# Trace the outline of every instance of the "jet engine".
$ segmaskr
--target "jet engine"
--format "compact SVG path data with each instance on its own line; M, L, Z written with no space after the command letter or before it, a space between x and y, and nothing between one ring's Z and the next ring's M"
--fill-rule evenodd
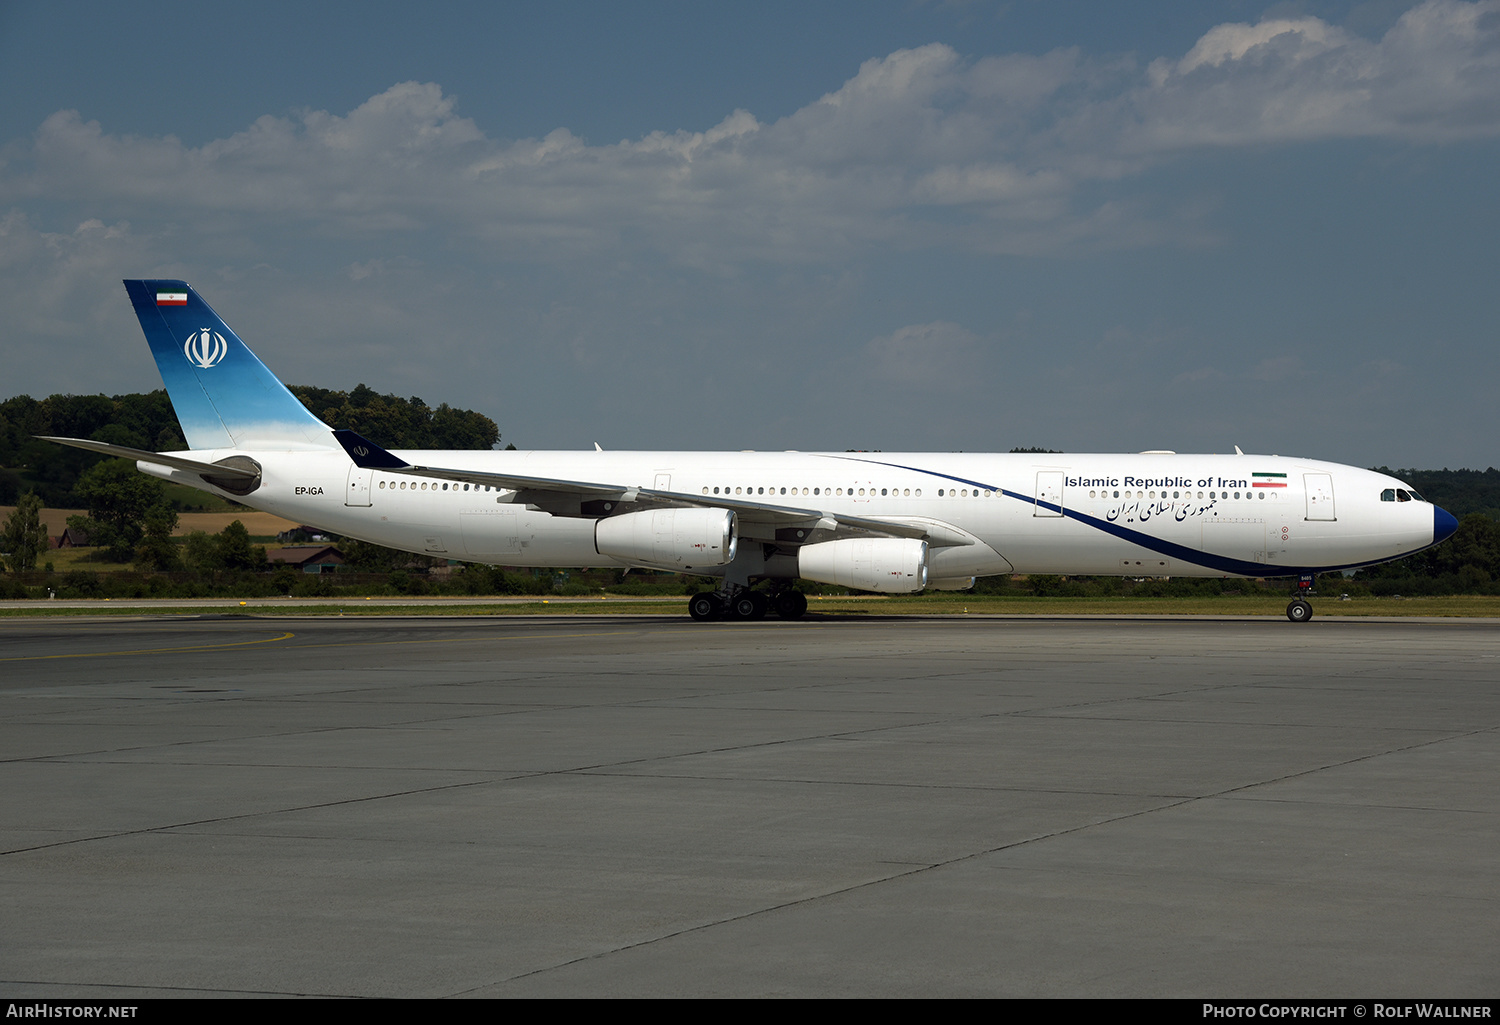
M927 589L941 591L958 591L970 589L974 584L976 579L972 576L966 577L950 577L932 578L928 580Z
M879 592L906 593L920 591L926 586L928 545L925 541L896 538L855 538L804 545L798 552L798 575L807 579Z
M731 509L665 509L627 513L597 520L595 534L596 550L601 554L636 564L671 569L694 569L722 566L734 560L738 537L737 517Z

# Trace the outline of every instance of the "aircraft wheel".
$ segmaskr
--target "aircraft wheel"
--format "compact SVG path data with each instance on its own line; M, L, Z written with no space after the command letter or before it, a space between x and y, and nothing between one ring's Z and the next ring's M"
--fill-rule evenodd
M751 591L743 591L732 600L730 608L733 616L738 619L745 620L757 620L764 617L768 609L768 601L763 593Z
M705 621L717 618L723 613L723 606L718 597L711 593L702 593L693 596L689 603L689 611L691 618L697 621Z
M1313 615L1312 605L1301 599L1295 599L1287 605L1286 614L1288 619L1295 623L1301 623L1309 621Z
M805 595L795 590L787 589L777 595L775 599L775 609L779 617L783 619L797 619L802 617L807 609L807 600Z

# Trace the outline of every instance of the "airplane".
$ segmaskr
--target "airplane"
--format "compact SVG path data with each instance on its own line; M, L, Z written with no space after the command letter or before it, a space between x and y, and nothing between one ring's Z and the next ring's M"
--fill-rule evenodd
M808 602L793 585L798 578L880 593L968 589L979 576L1002 574L1116 575L1138 577L1297 577L1303 593L1318 575L1394 560L1444 541L1458 522L1400 480L1367 469L1280 455L1190 455L1158 450L1133 454L780 452L388 451L351 431L331 429L305 408L186 281L153 279L124 281L190 449L160 453L69 437L45 440L135 460L140 471L341 535L417 554L505 566L665 570L714 578L718 587L688 599L693 620L800 618ZM1298 592L1285 611L1292 623L1311 620L1313 607Z

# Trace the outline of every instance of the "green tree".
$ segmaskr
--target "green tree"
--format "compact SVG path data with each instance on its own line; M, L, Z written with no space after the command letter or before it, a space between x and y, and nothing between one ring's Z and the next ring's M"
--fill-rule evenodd
M23 484L21 475L12 470L0 467L0 505L15 505L23 491Z
M307 408L331 427L354 430L383 447L401 449L490 449L499 441L499 430L493 421L477 412L452 408L445 403L433 410L420 397L402 398L392 394L380 395L363 383L348 393L309 386L293 385L288 387Z
M88 505L89 523L79 525L89 532L90 542L104 546L106 557L116 561L126 561L132 557L144 536L144 519L149 510L165 503L165 491L161 482L138 472L130 462L113 459L98 464L81 474L76 490ZM74 526L74 518L70 518L69 525Z
M222 564L226 569L237 570L254 570L264 568L266 563L265 548L252 546L248 531L240 520L235 520L221 531L218 537L218 545Z
M337 545L349 568L365 572L389 573L415 560L409 553L350 538L346 538Z
M41 500L34 492L27 492L21 496L15 509L7 520L0 538L0 546L7 554L6 560L13 571L18 573L35 569L39 555L47 550L48 538L46 526L40 521Z
M200 573L210 573L223 568L222 560L216 536L210 535L200 529L191 532L184 538L181 557L190 569Z
M189 568L201 573L210 573L220 570L260 570L267 566L265 547L252 545L248 531L241 521L235 520L216 535L210 535L202 531L193 531L183 539L182 558Z
M181 561L177 546L172 540L172 534L178 523L178 514L164 503L155 506L146 513L143 523L144 529L142 541L136 552L136 561L141 568L165 571L174 570L180 567Z

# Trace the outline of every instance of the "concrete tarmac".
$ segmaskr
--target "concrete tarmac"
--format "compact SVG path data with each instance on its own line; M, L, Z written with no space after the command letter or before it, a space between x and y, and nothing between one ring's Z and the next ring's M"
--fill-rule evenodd
M0 620L0 994L10 997L145 997L188 995L469 996L909 996L1494 997L1500 987L1500 628L1494 621L981 619L917 618L709 624L649 617L278 619Z

